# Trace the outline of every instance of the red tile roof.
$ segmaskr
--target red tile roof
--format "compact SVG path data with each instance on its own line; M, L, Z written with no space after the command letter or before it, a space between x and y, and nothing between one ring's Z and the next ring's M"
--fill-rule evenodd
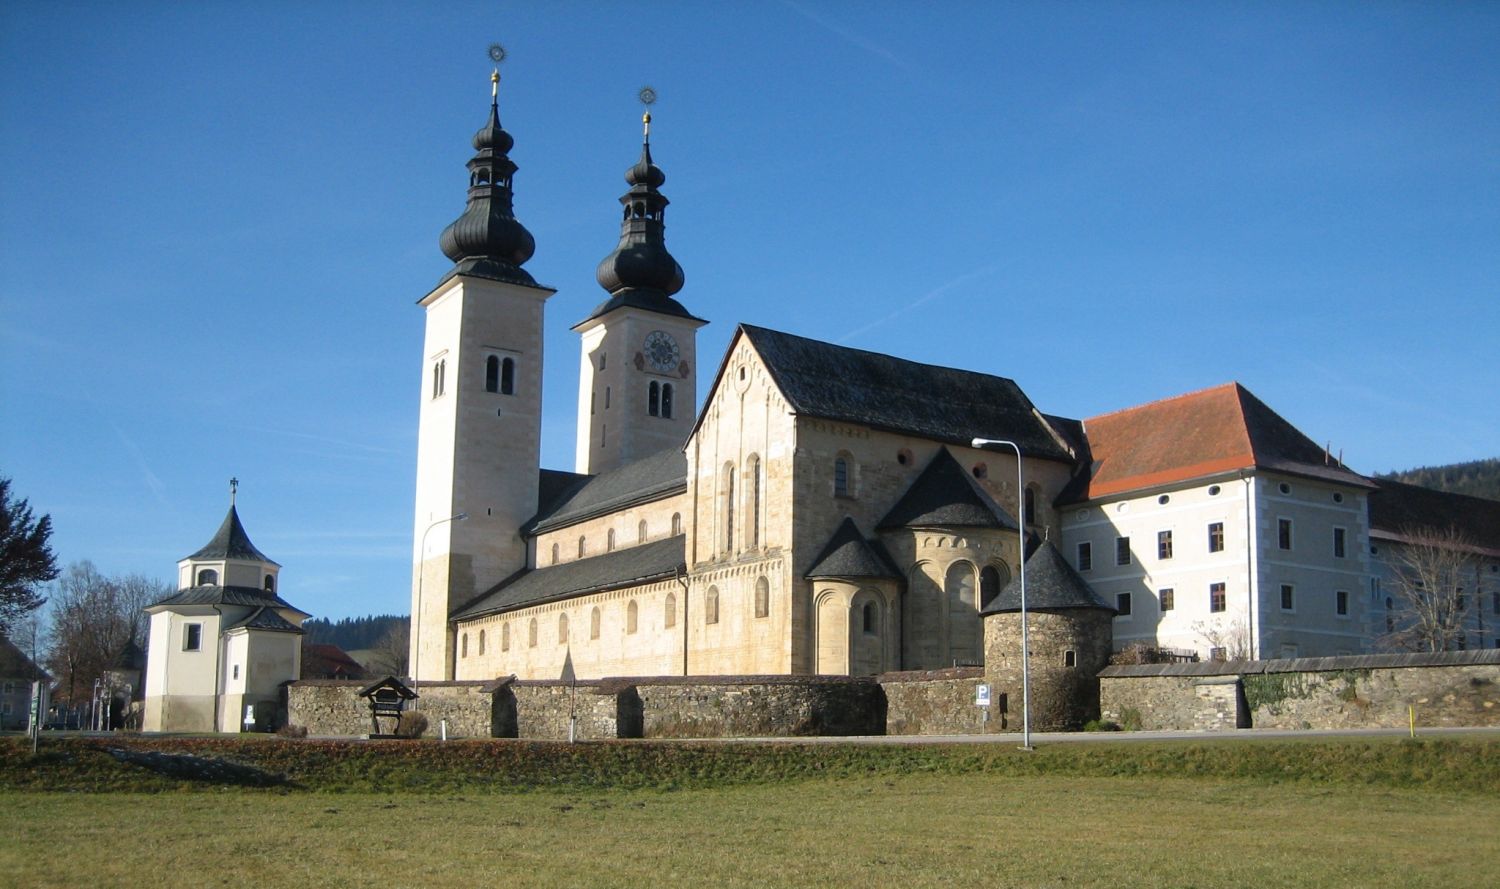
M1083 424L1093 463L1082 500L1251 469L1271 470L1318 478L1337 483L1368 487L1371 483L1328 458L1323 450L1237 382L1161 400L1088 419Z

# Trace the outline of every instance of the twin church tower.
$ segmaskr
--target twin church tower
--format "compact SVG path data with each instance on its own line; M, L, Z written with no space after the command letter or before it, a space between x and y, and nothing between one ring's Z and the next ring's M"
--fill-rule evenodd
M523 267L535 252L534 238L514 215L512 182L518 166L508 157L514 139L502 128L498 108L498 75L494 73L489 119L473 138L466 209L440 236L440 248L455 265L419 303L426 311L415 505L411 661L414 679L437 680L452 677L454 652L448 617L454 609L535 561L522 530L538 511L544 485L565 483L571 475L540 470L540 444L545 303L556 291L537 282ZM690 314L673 296L684 286L684 272L665 247L665 173L651 161L650 112L646 113L641 158L627 171L619 245L598 266L597 279L609 296L573 328L582 336L576 473L594 475L683 442L693 426L696 401L695 332L707 322Z

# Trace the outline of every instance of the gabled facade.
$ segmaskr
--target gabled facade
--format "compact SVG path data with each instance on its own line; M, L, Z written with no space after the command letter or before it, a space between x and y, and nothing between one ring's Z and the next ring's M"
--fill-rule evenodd
M45 685L50 684L52 678L7 637L0 635L0 730L20 730L28 727L32 703L33 683L41 682Z
M207 545L179 562L179 591L145 609L150 616L146 667L143 730L161 732L239 732L249 722L266 728L275 720L282 683L300 677L301 622L310 616L279 597L279 566L251 544L233 504L218 531Z

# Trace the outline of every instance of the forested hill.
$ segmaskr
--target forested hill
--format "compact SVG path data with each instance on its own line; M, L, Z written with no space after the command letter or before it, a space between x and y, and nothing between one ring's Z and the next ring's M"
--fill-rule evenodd
M357 618L345 618L335 622L320 618L309 619L301 625L307 633L307 643L330 643L338 646L345 651L350 651L373 648L386 634L392 626L409 622L407 615L373 615Z
M1491 458L1471 462L1413 469L1379 474L1377 478L1389 479L1433 489L1496 500L1500 500L1500 458Z

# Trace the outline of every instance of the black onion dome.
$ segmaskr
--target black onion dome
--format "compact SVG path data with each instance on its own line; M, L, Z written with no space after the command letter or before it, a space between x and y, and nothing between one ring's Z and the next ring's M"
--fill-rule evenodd
M441 233L438 246L455 265L448 275L463 274L534 286L536 282L521 266L535 253L534 236L514 217L512 183L517 167L507 155L515 141L500 125L497 100L492 104L488 121L471 140L477 154L466 164L471 175L465 212Z
M642 296L665 299L681 290L685 282L683 270L666 248L664 236L664 210L670 201L656 189L665 182L665 174L652 162L648 142L643 147L640 160L626 172L625 178L631 189L619 199L624 208L620 241L616 249L602 260L597 269L596 279L605 290L616 296L628 291L643 291Z

